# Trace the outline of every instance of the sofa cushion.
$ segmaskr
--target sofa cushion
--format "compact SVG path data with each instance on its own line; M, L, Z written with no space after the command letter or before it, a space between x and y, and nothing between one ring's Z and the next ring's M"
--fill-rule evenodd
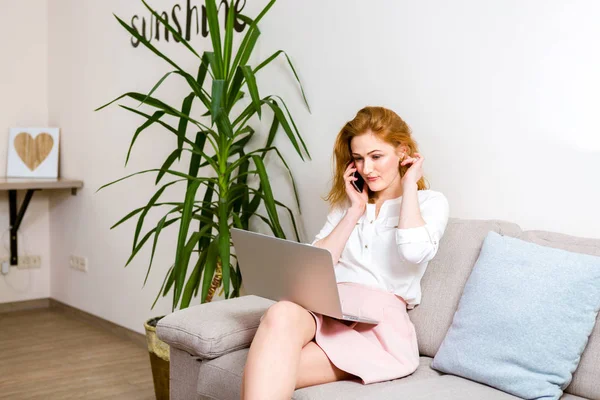
M438 253L430 262L421 282L422 294L421 304L409 312L409 317L415 326L419 346L420 354L431 357L435 356L450 325L465 284L478 257L484 239L488 232L492 231L511 236L518 236L521 232L519 226L513 223L495 220L471 220L450 218L445 233L440 242Z
M572 383L564 390L568 393L593 399L600 399L600 384L598 384L600 373L600 313L596 320L595 327L590 336L585 350L582 355L579 365L573 375ZM545 246L591 255L600 256L600 239L581 238L563 234L544 231L524 231L520 237L521 239Z
M559 399L562 400L589 400L589 399L582 397L566 393Z
M241 378L249 349L243 349L225 355L216 359L203 362L200 366L198 378L198 394L200 399L240 399ZM411 375L398 380L368 385L364 385L356 381L346 381L295 390L292 400L316 399L315 400L323 399L386 398L384 397L368 397L372 394L391 386L396 387L415 381L439 377L442 374L430 368L431 358L427 357L420 357L420 367Z
M519 400L519 398L487 386L458 377L449 375L443 376L410 380L405 377L394 381L368 385L363 385L353 382L338 382L301 389L296 391L293 400L392 400L404 399L419 400Z
M261 297L251 295L232 299L216 301L195 306L174 312L161 319L157 325L157 334L160 339L172 346L176 347L202 359L212 359L242 348L249 347L259 325L261 316L275 302Z
M485 240L479 257L466 285L451 326L432 364L433 368L484 383L524 398L560 398L562 391L571 380L595 323L600 306L600 258L543 246L490 232Z
M292 400L384 400L388 399L433 400L517 400L518 398L495 389L459 377L448 375L443 375L431 368L432 359L428 357L420 357L420 367L410 376L392 381L368 385L363 385L356 381L344 381L304 388L295 391ZM242 349L216 359L202 362L198 375L198 400L224 400L240 398L241 378L249 349ZM582 398L567 394L560 400L587 400Z

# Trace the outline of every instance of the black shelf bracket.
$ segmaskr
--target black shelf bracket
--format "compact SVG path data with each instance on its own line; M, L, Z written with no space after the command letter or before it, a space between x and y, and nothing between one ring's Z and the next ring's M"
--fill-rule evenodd
M34 192L40 189L28 189L21 205L17 212L17 190L9 190L9 203L10 225L10 265L18 265L18 248L17 237L18 229L22 221L24 215L32 197Z

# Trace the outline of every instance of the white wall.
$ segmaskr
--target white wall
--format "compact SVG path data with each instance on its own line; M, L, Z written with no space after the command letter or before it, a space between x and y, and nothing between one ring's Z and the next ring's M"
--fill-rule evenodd
M329 168L328 151L341 124L363 105L384 105L395 110L410 124L426 158L426 173L434 189L444 192L449 198L452 216L468 218L497 218L515 221L526 229L544 229L585 236L600 237L599 186L596 175L600 168L600 121L597 117L600 83L600 54L593 49L600 36L600 3L592 1L521 1L481 2L472 0L415 2L380 0L367 2L355 1L304 2L301 8L294 2L280 2L263 26L265 48L286 47L294 57L305 81L315 113L301 121L302 129L310 138L314 155L314 164L305 166L301 184L312 192L304 194L307 202L315 202L317 193L326 192L327 179L318 172ZM307 210L305 220L310 232L316 232L326 211L320 206ZM280 82L273 78L271 87L278 87Z
M0 0L0 52L2 60L0 66L0 152L3 156L0 165L0 176L6 176L6 160L9 128L19 126L48 126L47 71L48 58L47 45L47 0L30 0L24 1ZM48 196L47 192L35 192L20 226L18 236L18 255L33 254L41 256L42 264L40 269L30 270L22 270L12 267L8 275L0 275L0 303L50 297L50 250L48 238L49 229ZM9 217L8 192L2 191L0 195L0 257L10 256ZM18 192L19 205L23 198L24 192Z
M600 4L592 0L571 2L534 0L494 2L479 2L474 0L413 2L385 0L362 1L334 0L279 1L263 22L258 59L263 59L279 48L289 52L304 83L313 114L303 108L298 91L283 59L259 74L261 94L278 93L286 99L313 157L311 162L302 163L282 136L278 143L294 172L301 195L305 241L314 235L322 225L328 206L319 198L327 193L333 141L340 127L364 105L384 105L397 111L411 126L426 158L426 172L432 188L448 195L452 217L508 219L527 229L545 229L576 235L600 238L599 188L595 174L600 169L599 121L594 117L598 104L600 57L594 49L600 37ZM110 225L135 207L143 206L154 191L152 177L138 177L95 194L97 188L108 181L142 169L157 167L174 146L171 136L155 128L140 138L127 168L122 168L129 140L142 120L114 106L95 114L92 109L128 90L147 91L170 68L143 48L132 49L128 36L112 17L113 12L128 21L133 14L144 14L142 2L50 0L48 8L48 123L62 127L62 175L85 180L85 187L75 198L64 192L51 197L52 297L140 332L143 319L171 310L167 300L160 301L155 311L148 310L169 266L176 240L174 231L163 236L148 284L141 290L150 248L124 270L123 266L130 252L134 223L109 231ZM273 183L280 199L289 206L293 204L282 168L272 161ZM156 95L177 106L186 93L175 77ZM189 53L172 42L160 42L159 47L188 67L194 65ZM87 256L90 264L88 274L68 269L68 254ZM266 1L248 1L247 9L253 16ZM164 10L184 1L171 0L151 3ZM202 51L207 42L197 37L191 42ZM180 198L183 190L173 190L166 198ZM148 220L156 221L156 212Z

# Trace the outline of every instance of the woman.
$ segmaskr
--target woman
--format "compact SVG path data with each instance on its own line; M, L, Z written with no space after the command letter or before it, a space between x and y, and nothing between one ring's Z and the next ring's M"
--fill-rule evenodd
M242 399L289 399L295 389L341 380L359 379L365 384L395 379L411 374L418 367L419 357L415 331L406 311L420 303L420 281L430 260L435 256L448 219L448 203L443 194L427 189L423 176L423 159L406 123L393 111L380 107L364 107L352 121L347 122L338 135L334 147L335 173L332 187L327 199L332 207L326 223L312 244L331 251L343 309L379 320L380 324L349 323L311 312L292 302L280 301L269 308L262 319L249 351L242 382ZM361 193L353 185L357 173L366 181Z

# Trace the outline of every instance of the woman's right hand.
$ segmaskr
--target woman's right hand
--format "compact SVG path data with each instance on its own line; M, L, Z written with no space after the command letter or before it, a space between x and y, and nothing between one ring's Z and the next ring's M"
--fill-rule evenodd
M363 187L361 194L356 190L352 183L354 181L358 179L353 176L357 169L355 166L354 162L351 162L346 169L344 173L345 189L348 197L351 203L351 208L354 209L362 214L365 211L368 200L368 191L366 181Z

